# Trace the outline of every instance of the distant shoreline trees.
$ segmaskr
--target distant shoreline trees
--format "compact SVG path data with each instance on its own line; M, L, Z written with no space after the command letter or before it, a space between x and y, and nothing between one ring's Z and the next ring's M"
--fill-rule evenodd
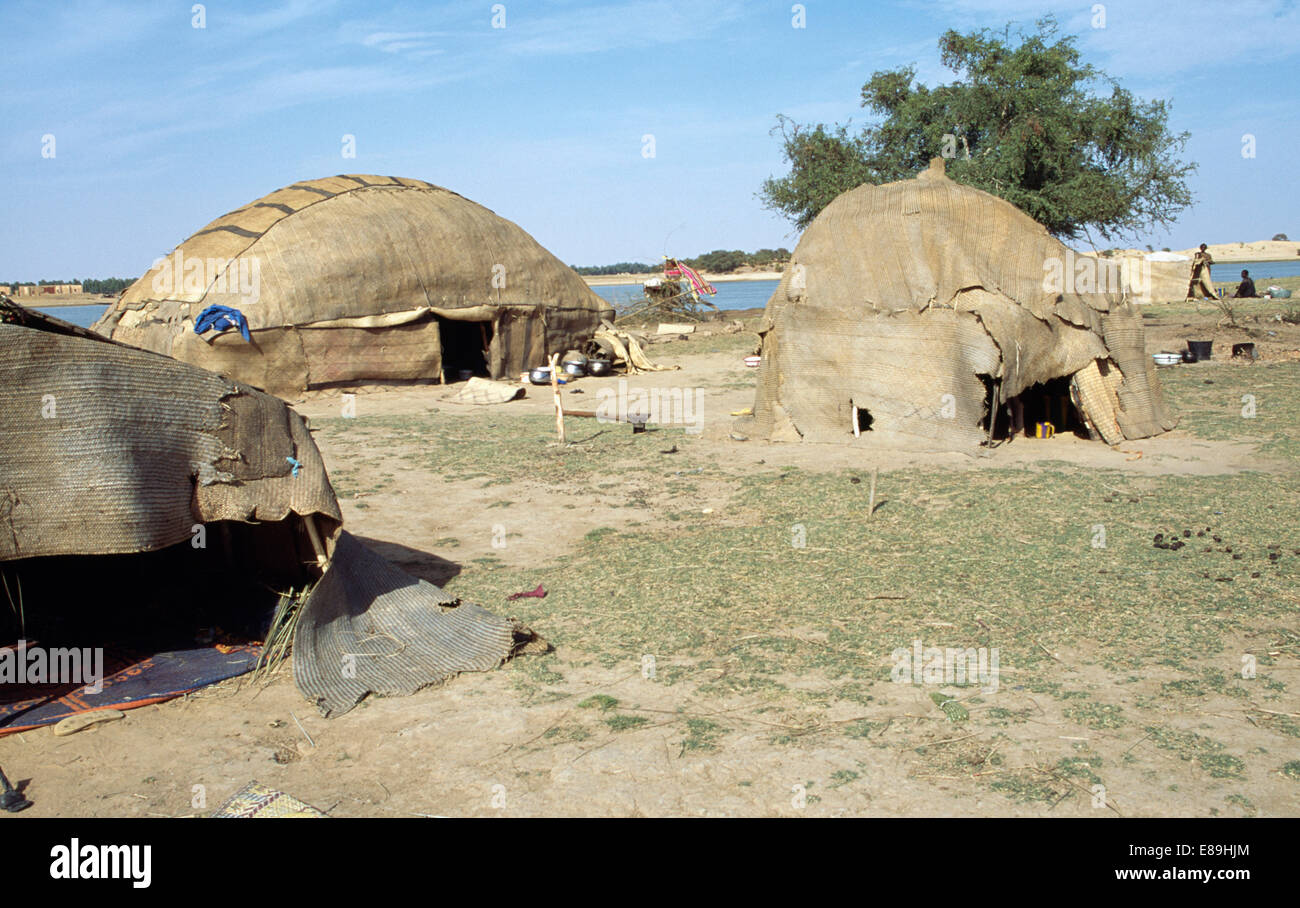
M714 274L725 274L734 272L744 267L761 269L768 268L779 271L790 261L791 251L782 247L775 249L761 249L749 254L740 250L716 250L691 258L678 258L693 269ZM635 262L621 262L610 265L598 266L571 266L578 274L591 276L621 274L645 274L659 271L663 265Z
M101 279L86 279L54 280L46 279L35 282L31 281L0 282L0 284L12 287L25 286L71 285L80 284L84 294L119 293L134 282L135 278L122 278L112 277Z

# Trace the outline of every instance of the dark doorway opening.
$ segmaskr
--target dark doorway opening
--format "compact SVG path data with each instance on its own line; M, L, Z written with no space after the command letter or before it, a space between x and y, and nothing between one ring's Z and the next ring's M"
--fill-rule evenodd
M1069 377L1060 377L1028 387L1020 395L1005 402L997 415L997 423L993 436L994 441L1015 437L1034 437L1039 423L1051 424L1053 434L1072 433L1080 437L1089 437L1086 425L1071 398ZM995 385L994 380L982 375L986 389L986 408L992 402ZM981 425L988 432L988 414Z
M868 409L854 405L853 409L854 411L854 435L857 436L864 432L872 430L873 418Z
M44 645L81 647L114 644L147 653L192 647L197 632L217 627L228 636L254 642L263 639L281 592L302 588L316 577L310 541L295 519L257 524L219 521L205 525L198 549L191 539L154 551L134 554L46 556L0 563L0 646L14 645L19 639L40 640Z
M1071 398L1069 377L1061 377L1029 387L1020 396L1024 415L1025 435L1035 436L1035 429L1038 423L1050 423L1056 434L1072 433L1081 437L1088 437L1086 426Z
M438 317L442 355L442 378L445 383L461 381L470 376L490 377L489 359L493 330L491 321L460 321Z

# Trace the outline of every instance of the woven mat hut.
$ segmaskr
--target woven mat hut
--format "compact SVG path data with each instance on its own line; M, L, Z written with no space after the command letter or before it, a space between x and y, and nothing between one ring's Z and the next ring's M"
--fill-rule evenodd
M193 235L130 286L94 327L105 336L183 360L280 395L323 386L370 382L456 379L464 372L502 380L546 361L548 354L581 347L613 310L572 271L515 224L453 192L419 180L371 175L343 175L292 184L218 218ZM195 320L211 305L230 306L246 318L249 340L236 330L195 334Z
M989 437L990 415L1015 398L1027 404L1026 419L1049 417L1061 432L1074 418L1110 443L1158 434L1173 427L1135 309L1116 292L1061 273L1074 254L1010 203L946 178L941 158L915 179L884 185L865 185L840 195L807 227L780 284L768 302L760 329L762 360L754 410L757 434L774 440L853 443L896 442L953 451L977 446ZM1062 413L1061 396L1072 405Z
M182 362L113 341L0 299L0 577L0 647L34 634L47 643L82 647L125 643L131 649L170 634L168 647L192 645L195 627L176 617L182 613L225 628L248 618L264 632L269 613L247 615L249 603L273 607L280 589L312 587L296 625L294 670L300 691L328 714L344 713L369 693L405 694L459 672L491 669L503 662L527 633L508 620L448 596L432 583L407 575L341 529L342 516L319 452L302 417L276 397Z

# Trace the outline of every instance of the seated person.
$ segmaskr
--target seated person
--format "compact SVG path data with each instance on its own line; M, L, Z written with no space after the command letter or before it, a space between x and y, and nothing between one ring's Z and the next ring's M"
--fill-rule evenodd
M1254 298L1258 296L1255 285L1247 270L1243 269L1241 273L1241 281L1233 297L1242 298Z

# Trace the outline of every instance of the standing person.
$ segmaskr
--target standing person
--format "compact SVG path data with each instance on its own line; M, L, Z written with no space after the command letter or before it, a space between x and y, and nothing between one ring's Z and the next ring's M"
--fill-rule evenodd
M1258 295L1253 281L1249 275L1248 270L1243 269L1241 273L1241 281L1234 295L1239 298L1254 298Z
M1218 298L1212 283L1211 276L1212 256L1208 253L1206 244L1202 243L1193 257L1191 267L1191 277L1187 293L1187 299L1195 299L1197 289L1201 290L1207 299L1214 299Z

